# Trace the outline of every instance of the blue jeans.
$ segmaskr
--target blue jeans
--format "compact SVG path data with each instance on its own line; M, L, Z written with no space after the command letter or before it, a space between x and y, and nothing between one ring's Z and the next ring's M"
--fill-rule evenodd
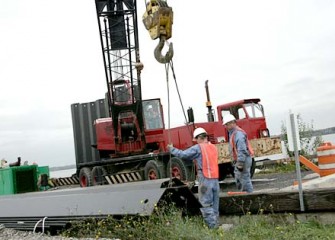
M204 220L209 227L209 228L213 228L217 226L218 225L219 209L219 194L220 190L219 183L218 179L209 179L202 176L202 175L198 174L199 188L198 193L199 197L199 201L202 205L201 212L204 219Z
M243 170L242 172L237 169L235 165L235 167L234 171L236 186L237 184L237 189L240 191L245 191L249 193L253 192L253 188L251 180L251 176L250 172L252 163L252 159L251 157L247 157L244 163Z

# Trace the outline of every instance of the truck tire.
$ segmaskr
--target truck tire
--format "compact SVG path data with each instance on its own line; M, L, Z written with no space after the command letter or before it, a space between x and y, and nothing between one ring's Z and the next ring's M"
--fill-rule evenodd
M83 167L85 168L80 169L79 176L79 182L81 187L87 187L92 186L92 175L91 170L87 167Z
M92 181L93 186L100 185L102 185L106 183L104 176L107 175L107 172L105 168L101 166L94 166L92 170L92 177L93 183Z
M179 179L183 181L189 180L190 171L189 170L185 164L181 159L174 157L172 158L171 158L167 165L167 177L174 177Z
M149 160L146 164L144 168L144 179L147 180L151 180L160 179L162 175L159 169L159 167L156 161L154 160Z

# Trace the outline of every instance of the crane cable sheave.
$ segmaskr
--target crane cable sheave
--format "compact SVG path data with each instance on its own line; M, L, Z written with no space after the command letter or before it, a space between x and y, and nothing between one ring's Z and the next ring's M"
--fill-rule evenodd
M169 49L164 57L162 54L162 50L166 41L172 36L173 13L172 8L168 6L166 2L162 0L151 0L147 3L145 12L143 15L143 22L146 28L149 32L150 36L153 40L159 38L159 42L154 51L154 55L157 61L161 63L166 63L170 62L173 56L174 52L172 43L169 43Z

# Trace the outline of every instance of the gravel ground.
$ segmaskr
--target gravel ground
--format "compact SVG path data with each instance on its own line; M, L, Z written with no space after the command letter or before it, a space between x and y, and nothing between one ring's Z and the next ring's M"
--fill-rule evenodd
M278 189L286 187L292 186L295 180L297 180L297 177L295 172L291 172L293 173L256 173L253 178L252 180L254 189L254 191L260 191L270 189ZM235 185L234 180L232 177L228 177L222 182L221 187L221 191L225 193L225 192L232 191L237 191ZM304 178L304 177L313 173L312 171L302 171L301 173L301 177Z
M97 240L95 239L104 240L120 240L120 239L100 238L69 238L57 236L49 236L45 234L40 233L36 233L25 231L18 231L11 229L6 228L5 229L3 225L0 225L0 240L20 240L24 239L31 240L80 240Z
M292 186L295 180L296 181L297 180L297 176L295 172L291 173L287 173L283 174L284 173L260 174L260 173L255 175L255 180L254 184L255 188L256 191L269 188L282 188ZM315 172L309 171L301 171L301 177L302 179L314 173ZM257 182L257 180L263 180L265 179L269 179L269 181L263 181Z
M13 229L10 229L6 228L2 225L0 225L0 240L20 240L24 239L31 240L75 240L79 239L84 240L96 240L97 238L69 238L57 236L47 236L46 234L29 232L30 231L17 231ZM110 238L98 238L98 239L102 240L106 240ZM118 239L113 239L116 240Z
M296 179L296 173L268 173L270 174L263 173L259 173L254 175L253 179L253 183L254 191L260 191L268 189L276 189L291 186ZM40 233L36 233L24 231L18 231L11 229L7 229L2 225L0 225L0 240L22 240L20 239L35 240L39 239L48 240L75 240L77 239L86 240L97 239L95 238L68 238L57 236L48 236L44 234ZM221 190L224 194L229 191L236 191L234 180L232 177L229 177L221 183ZM302 178L314 172L310 171L302 171L301 174ZM101 240L107 240L107 238L98 238Z

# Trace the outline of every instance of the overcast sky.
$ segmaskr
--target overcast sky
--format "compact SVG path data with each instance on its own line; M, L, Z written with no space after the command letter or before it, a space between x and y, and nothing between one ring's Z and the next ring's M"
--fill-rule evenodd
M279 135L281 122L285 120L290 109L296 113L300 113L305 121L309 123L313 120L315 129L331 127L335 126L335 83L335 0L306 0L250 1L208 0L204 2L188 0L178 1L171 0L167 3L173 8L174 14L173 36L170 41L174 44L175 54L173 60L177 79L185 108L193 107L196 121L206 121L206 107L205 80L209 80L209 85L213 107L228 102L246 98L261 98L265 111L270 132ZM106 90L99 34L94 0L8 0L0 3L0 157L14 163L19 155L30 163L36 162L40 165L61 166L75 163L73 136L70 104L88 102L104 97ZM158 42L152 40L140 20L139 25L141 61L145 64L142 73L142 89L144 98L152 98L161 97L163 105L167 107L164 66L154 60L153 51ZM172 109L171 126L177 126L184 122L182 113L174 88L171 88ZM144 10L144 0L138 2L138 15L141 20Z

